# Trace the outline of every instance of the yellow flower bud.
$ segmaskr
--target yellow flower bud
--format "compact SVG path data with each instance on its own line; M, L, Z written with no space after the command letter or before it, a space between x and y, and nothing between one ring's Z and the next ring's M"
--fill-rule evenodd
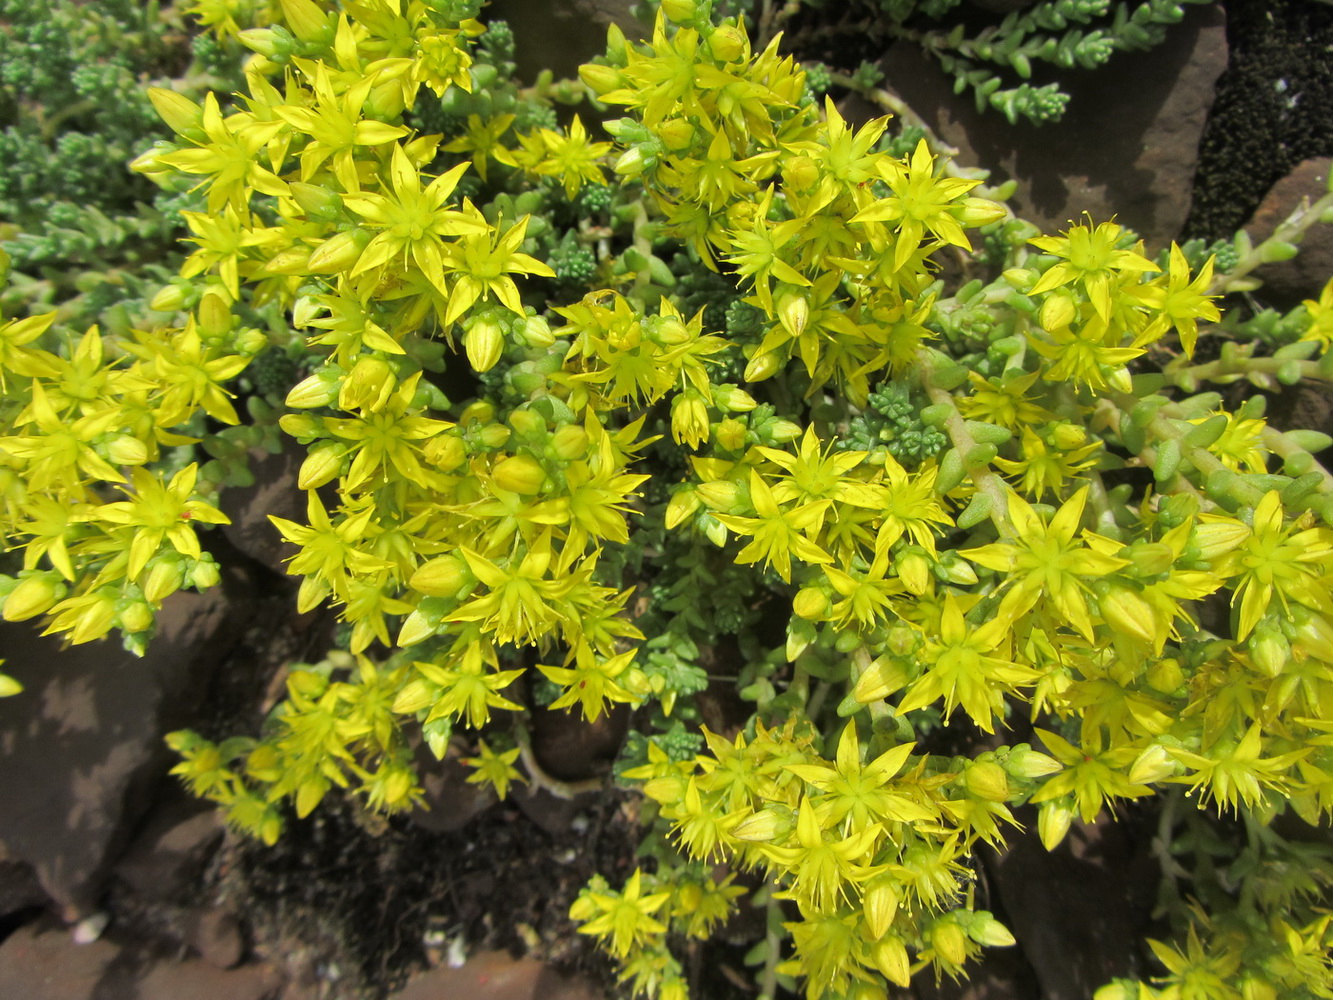
M1157 660L1149 666L1145 678L1149 686L1159 693L1169 694L1177 691L1184 682L1184 675L1178 661L1174 658L1167 657Z
M1112 584L1108 587L1105 593L1098 597L1098 603L1102 616L1116 631L1127 634L1156 648L1165 641L1166 633L1164 628L1159 631L1157 619L1152 607L1138 592L1126 587Z
M537 348L543 348L550 347L555 341L555 337L547 320L540 316L530 316L518 323L518 335L526 346Z
M121 628L128 633L144 632L153 626L155 618L152 607L144 601L134 601L122 610L119 617Z
M338 397L338 404L341 409L349 411L364 408L372 412L379 412L392 396L398 384L391 366L382 359L364 356L359 358L351 373L342 381Z
M703 483L695 487L694 494L705 504L712 509L727 512L731 512L737 509L737 505L740 498L740 487L736 482L726 480Z
M1291 648L1286 638L1275 625L1261 624L1248 639L1248 647L1251 659L1257 667L1270 677L1278 677L1291 661Z
M538 493L546 479L546 472L535 458L527 454L519 454L502 459L495 467L492 474L496 485L502 489L525 495L532 495Z
M624 176L634 176L643 172L649 165L641 148L636 146L628 150L619 157L613 167L614 174Z
M1173 551L1165 543L1141 541L1131 545L1125 553L1139 574L1146 576L1155 576L1170 570L1175 558Z
M830 605L829 597L816 587L807 587L799 591L793 600L793 610L799 617L811 621L821 621L826 618Z
M428 461L441 471L450 472L462 465L467 459L466 447L461 438L454 434L445 433L436 435L426 441L423 447L423 454Z
M804 294L793 292L786 292L778 296L776 304L779 319L782 325L793 338L799 337L804 330L809 319L809 301Z
M744 379L749 382L755 382L767 379L776 374L783 366L782 360L776 352L770 351L761 354L757 354L749 360L744 373Z
M166 597L180 589L184 582L184 568L180 559L164 553L152 561L142 584L145 599L155 604L159 604Z
M930 563L924 552L908 550L900 554L894 563L900 579L909 592L918 596L926 593L930 585Z
M789 420L782 419L772 422L768 429L770 439L777 444L787 443L795 440L802 435L802 428L797 424Z
M203 111L201 107L180 93L160 87L148 87L147 92L148 96L159 116L173 131L182 136L202 134L203 126Z
M298 329L308 328L318 317L325 307L313 296L305 295L297 298L293 306L292 319L292 326Z
M121 435L109 442L106 447L107 456L113 464L131 466L141 465L148 461L149 453L146 444L137 438L127 435Z
M748 41L744 32L734 25L724 24L715 28L708 40L708 49L716 60L723 62L733 62L743 58L748 50Z
M587 455L588 449L588 434L581 426L571 424L559 428L553 436L549 447L553 455L563 461L573 461Z
M478 436L482 444L487 448L500 448L510 439L512 433L509 427L498 423L490 423L483 427Z
M174 283L166 285L157 292L150 302L149 307L155 311L171 313L184 310L186 301L186 294L183 287Z
M672 530L694 514L700 508L700 501L694 490L688 488L676 491L669 500L665 516L665 525L668 530Z
M1006 207L999 203L978 197L970 196L963 199L961 203L952 207L951 212L961 225L968 228L978 228L1003 219L1008 213Z
M311 274L332 274L350 270L371 240L371 232L359 228L355 228L337 234L321 244L311 253L307 267Z
M325 12L312 0L281 0L284 16L288 26L296 37L303 42L321 45L326 44L332 40L334 33L334 28Z
M697 13L697 0L661 0L661 9L666 18L677 24L685 24L693 20Z
M223 295L220 289L214 288L203 294L196 312L197 320L197 328L202 337L215 340L224 336L232 329L235 319L231 312L229 300Z
M749 393L734 386L728 386L716 390L716 396L720 406L731 412L748 412L754 409L758 404Z
M866 883L863 893L863 906L866 923L872 939L877 940L883 937L889 929L900 904L900 898L896 879L880 874Z
M608 93L621 87L623 80L622 73L613 67L588 63L579 67L579 75L582 81L586 84L599 96Z
M469 325L464 335L464 346L470 364L475 372L486 372L499 361L504 349L504 333L500 324L489 314L484 314Z
M696 390L688 390L672 400L671 415L672 437L677 442L696 449L708 436L710 424L706 405Z
M1049 294L1040 309L1038 316L1038 323L1044 329L1050 331L1058 330L1067 326L1075 319L1077 312L1072 296L1060 289Z
M1171 778L1180 768L1162 745L1153 744L1141 752L1133 762L1128 775L1130 782L1136 784L1149 784Z
M309 272L312 252L308 247L291 247L280 251L265 263L262 270L265 275L282 275L286 276L301 275Z
M770 806L749 816L732 829L731 835L738 839L748 842L774 842L785 838L791 831L794 825L790 810L777 806Z
M1006 947L1013 946L1016 942L1011 932L990 914L984 911L975 913L968 929L968 936L977 943L987 947Z
M873 946L871 953L873 964L889 982L904 988L910 986L910 962L905 944L897 935L890 934L883 937Z
M410 588L426 596L443 597L452 597L457 595L462 588L472 583L475 579L464 561L455 555L449 554L433 558L420 565L411 576L408 582Z
M936 920L927 934L929 943L939 957L954 966L962 966L967 958L966 935L956 920L946 918Z
M1080 426L1066 422L1061 422L1056 424L1051 433L1051 441L1059 450L1072 450L1084 444L1086 440L1086 431Z
M546 422L538 411L531 409L519 409L510 414L509 423L515 433L528 438L544 435L547 429Z
M304 490L316 489L330 482L340 474L346 449L343 445L325 442L313 447L303 462L298 473L298 488Z
M287 407L299 409L321 407L329 404L338 392L338 384L317 373L307 377L293 387L288 393L284 402Z
M191 586L200 591L205 590L217 585L220 579L220 573L218 565L211 557L197 560L189 572L189 581Z
M1021 744L1011 751L1004 765L1008 773L1016 777L1030 779L1055 773L1062 770L1062 765L1052 757Z
M820 178L820 171L818 163L811 157L802 155L790 159L785 166L783 174L783 184L786 189L797 192L807 191L816 185Z
M659 139L668 150L675 152L680 152L690 147L693 142L695 134L695 127L683 118L676 118L664 122L657 128L656 133Z
M1039 834L1042 844L1048 851L1052 850L1062 842L1072 824L1073 812L1070 807L1058 801L1043 802L1040 808L1038 824Z
M726 418L717 425L716 432L717 443L722 448L732 451L739 451L744 447L748 431L746 425L741 421L731 418Z
M3 610L0 615L5 621L14 622L27 620L45 612L63 597L66 588L55 571L25 575L3 600Z
M1001 802L1008 800L1010 792L1008 778L1003 769L994 761L977 761L970 765L963 774L964 784L969 794L986 801Z

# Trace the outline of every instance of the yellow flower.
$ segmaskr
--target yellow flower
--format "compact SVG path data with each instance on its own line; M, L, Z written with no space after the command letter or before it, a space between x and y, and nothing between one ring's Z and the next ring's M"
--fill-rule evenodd
M462 762L476 769L466 780L470 783L491 785L502 800L506 797L511 782L517 781L526 783L526 779L513 765L521 751L517 748L497 753L491 750L483 739L478 739L479 753L477 757L463 758Z
M514 273L554 277L555 273L549 266L517 249L523 242L530 217L526 216L502 235L497 230L489 231L479 213L475 213L478 228L447 248L444 266L456 278L445 319L446 325L455 322L477 301L488 299L493 294L511 312L523 317L524 312L516 284L508 275Z
M567 136L543 127L539 133L544 149L544 155L533 169L538 175L560 177L567 197L572 199L584 183L605 184L605 177L597 162L613 148L611 142L591 142L579 116L575 115L569 127Z
M1014 537L977 548L961 550L959 554L970 561L1006 575L1001 587L1007 591L997 616L1011 623L1041 601L1049 602L1085 639L1093 640L1092 624L1084 594L1091 591L1087 579L1103 576L1128 565L1128 560L1107 554L1105 549L1118 550L1120 544L1083 530L1084 545L1074 541L1087 499L1088 487L1083 487L1067 500L1047 524L1042 521L1030 505L1016 494L1010 494L1008 508L1014 531Z
M1029 241L1045 252L1063 259L1043 274L1027 294L1032 297L1072 283L1082 286L1098 317L1105 322L1110 320L1112 309L1112 287L1124 273L1158 272L1158 267L1137 251L1117 248L1125 229L1111 221L1094 226L1073 225L1059 237L1037 237Z
M129 548L126 575L132 579L138 576L148 561L166 541L180 554L196 559L202 556L193 523L229 524L229 518L202 500L192 498L198 467L193 463L178 471L167 484L157 475L139 467L131 471L131 486L121 488L131 499L102 505L93 513L101 520L134 529L134 536Z
M1175 328L1185 354L1191 357L1198 337L1198 321L1215 322L1222 318L1214 297L1205 294L1212 282L1214 258L1210 256L1194 279L1190 280L1188 263L1178 244L1172 242L1167 275L1128 289L1128 294L1142 303L1157 314L1134 342L1140 345L1157 339L1170 328Z

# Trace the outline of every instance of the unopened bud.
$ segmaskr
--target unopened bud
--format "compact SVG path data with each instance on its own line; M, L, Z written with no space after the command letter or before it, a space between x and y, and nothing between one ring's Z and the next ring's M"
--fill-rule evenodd
M587 455L588 449L588 434L581 426L571 424L560 427L553 436L549 447L553 456L565 462L573 461Z
M770 441L777 444L788 443L797 439L802 435L802 428L797 424L789 420L779 419L770 424L767 430L767 435Z
M546 319L540 316L532 316L520 321L517 325L519 337L526 346L534 348L544 348L549 347L554 343L555 338Z
M1156 616L1152 607L1138 592L1124 586L1112 585L1097 599L1101 615L1112 628L1156 647L1159 636ZM1164 631L1160 637L1164 643L1165 637Z
M977 197L970 196L951 208L951 213L961 225L967 228L977 228L1003 219L1008 213L1006 207L1000 203Z
M963 775L965 787L970 795L986 801L1001 802L1008 800L1010 792L1007 775L999 765L992 761L977 761L968 767Z
M749 842L772 842L783 839L789 834L794 825L789 809L777 806L769 806L759 812L752 814L732 829L731 834L735 838Z
M778 297L776 304L779 320L788 333L794 338L800 337L806 326L810 315L809 302L805 295L796 293L784 293Z
M1039 813L1038 828L1041 841L1048 851L1052 850L1062 842L1072 824L1073 812L1068 806L1058 801L1042 802Z
M1128 774L1129 781L1134 784L1146 785L1161 781L1173 776L1180 769L1175 761L1161 744L1152 744L1139 754L1132 764Z
M1058 330L1068 326L1076 318L1076 308L1072 297L1066 292L1058 290L1049 295L1043 303L1038 314L1038 323L1044 329L1050 331Z
M339 218L343 209L343 202L338 193L324 186L294 181L288 185L292 197L311 220L331 222Z
M460 437L455 434L438 434L427 440L423 447L423 454L427 461L443 472L450 472L463 464L467 457L466 446Z
M1149 686L1159 693L1170 694L1178 690L1184 682L1184 675L1179 663L1175 658L1167 657L1157 660L1149 666L1145 678Z
M720 407L731 412L748 412L754 409L758 404L749 393L734 386L724 386L714 389L714 399Z
M900 903L897 880L891 877L880 875L870 880L865 886L863 892L863 903L865 919L872 939L879 940L889 930Z
M662 123L656 130L656 134L666 149L675 152L680 152L689 148L694 141L695 133L695 127L684 119L676 118Z
M660 6L663 14L671 21L677 24L686 24L692 22L698 11L697 0L662 0Z
M747 429L746 424L733 418L726 418L717 425L716 432L717 443L722 448L732 451L739 451L744 447L747 437Z
M3 600L3 610L0 615L5 621L14 622L27 620L45 612L64 596L65 586L56 572L40 572L24 576Z
M874 965L888 981L903 988L910 986L910 962L907 950L903 941L895 935L885 935L872 948L871 955Z
M154 311L171 313L181 311L186 307L187 297L186 290L179 284L171 283L160 289L151 300L149 306Z
M397 383L392 367L384 360L366 356L362 356L342 383L338 396L338 404L341 409L350 411L363 408L373 412L380 411L392 396Z
M744 373L744 379L748 382L755 382L767 379L776 374L782 367L782 360L776 352L768 351L754 356L748 363Z
M722 62L733 62L743 58L747 48L747 40L745 34L734 25L724 24L715 29L708 39L708 48L714 58Z
M415 570L408 582L410 588L424 595L434 597L451 597L457 595L460 590L474 579L464 560L451 554L433 558L424 563Z
M1086 433L1082 427L1068 422L1060 422L1055 425L1050 433L1050 439L1057 449L1064 451L1072 450L1083 445L1086 440Z
M184 568L180 557L164 554L153 560L142 583L143 592L146 599L155 604L160 604L163 599L178 590L184 584Z
M740 488L737 483L727 480L704 482L695 487L694 493L702 502L712 509L726 512L730 512L736 509L740 498Z
M672 530L694 514L700 508L700 501L694 490L686 488L673 493L668 503L665 515L665 525L668 530Z
M1291 650L1289 642L1277 626L1268 622L1262 622L1247 641L1251 659L1257 667L1270 677L1276 677L1281 674L1291 660Z
M816 587L808 587L798 591L793 601L793 611L800 617L809 621L821 621L826 618L830 605L829 597L820 589Z
M609 66L593 64L585 64L579 67L579 77L599 96L622 87L623 77L619 70Z
M985 911L977 911L972 914L972 919L968 928L968 936L977 943L987 947L1007 947L1012 946L1016 943L1012 933L989 913Z
M129 435L120 435L107 444L106 451L108 457L112 464L131 466L141 465L148 461L149 455L147 447L143 441Z
M360 228L354 228L337 234L320 244L311 254L307 266L311 274L333 274L349 270L357 261L372 238L370 231Z
M317 489L336 478L341 472L346 450L343 445L330 442L323 442L313 447L303 462L298 473L298 488L304 490Z
M486 313L480 315L468 327L464 335L464 345L468 360L475 372L486 372L499 361L503 353L505 340L503 328L493 315Z
M326 13L312 0L280 0L287 25L298 39L309 44L324 45L333 40L334 27Z
M210 556L196 561L189 573L189 582L192 587L200 591L206 590L217 585L220 580L220 571L217 563Z
M964 964L967 957L966 936L963 930L956 921L946 916L936 920L930 929L927 936L930 944L938 956L946 962L956 967Z
M783 172L783 186L793 192L803 192L812 188L820 180L820 169L818 163L812 158L808 156L797 156L788 161Z
M1016 778L1031 779L1055 773L1061 770L1062 766L1058 761L1046 754L1032 749L1024 744L1011 750L1003 765L1008 773Z
M924 553L910 549L901 553L895 561L895 566L901 581L910 593L920 596L926 593L930 585L930 562Z
M187 138L204 137L203 128L203 109L182 94L164 88L150 87L147 91L148 96L159 116L177 134Z
M144 601L133 601L120 612L119 619L121 628L128 633L136 633L145 631L152 627L155 619L152 607Z
M1164 543L1140 541L1131 545L1125 553L1140 576L1153 577L1169 571L1174 562L1175 556L1171 548Z
M495 484L502 489L524 495L533 495L539 492L546 479L546 473L539 461L527 454L519 454L505 458L495 466L492 474Z
M502 424L496 423L490 423L482 428L478 435L481 444L488 449L498 449L507 443L512 434L510 428Z

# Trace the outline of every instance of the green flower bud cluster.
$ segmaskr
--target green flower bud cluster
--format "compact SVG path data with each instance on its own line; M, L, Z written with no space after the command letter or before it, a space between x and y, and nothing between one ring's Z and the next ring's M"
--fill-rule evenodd
M941 453L948 444L948 437L938 429L925 423L921 417L922 404L914 399L905 383L889 382L869 394L866 410L851 419L846 436L839 440L838 448L871 451L883 447L899 462L911 468Z

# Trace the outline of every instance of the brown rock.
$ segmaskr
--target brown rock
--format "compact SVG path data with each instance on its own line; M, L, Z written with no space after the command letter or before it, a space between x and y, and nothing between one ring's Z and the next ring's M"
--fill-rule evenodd
M487 9L488 20L505 20L511 25L516 42L516 59L520 77L531 82L542 69L550 69L557 79L575 77L581 64L605 52L607 26L617 23L629 38L642 37L646 28L629 13L630 0L557 0L553 2L533 3L528 0L492 0Z
M960 163L991 169L993 184L1013 177L1019 187L1011 202L1016 213L1050 232L1064 228L1086 209L1098 223L1114 215L1157 249L1178 237L1189 209L1200 136L1213 100L1215 82L1227 64L1224 13L1219 5L1189 7L1183 22L1170 28L1164 45L1143 53L1119 53L1097 71L1062 71L1061 85L1072 97L1063 121L1035 127L1024 122L1012 126L994 110L977 113L970 89L954 96L951 79L912 42L895 42L881 62L887 85L902 96L942 139L960 148ZM865 109L865 118L879 112Z
M594 721L589 722L577 711L570 712L537 710L532 717L532 749L538 763L547 774L563 781L578 781L608 772L623 743L628 730L631 714L628 706L621 704L613 706Z
M416 748L415 765L423 788L425 808L414 809L409 815L412 821L423 828L438 833L456 832L498 800L490 786L466 782L472 770L462 763L460 758L468 755L465 741L459 736L450 741L444 760L437 760L423 743Z
M193 885L222 838L224 825L216 808L200 800L189 797L181 790L160 801L149 815L127 852L115 866L114 873L140 897L164 901L175 899Z
M254 448L249 455L249 467L256 480L251 486L227 488L220 496L220 508L232 521L222 528L229 542L245 555L283 576L287 575L286 560L297 553L297 547L284 541L277 529L268 518L270 514L306 525L307 493L297 487L297 478L305 450L291 443L276 455Z
M552 968L532 959L514 959L501 952L482 952L457 969L439 968L419 976L400 992L391 996L391 1000L528 1000L598 1000L600 994L585 981L564 976Z
M0 702L0 841L9 857L31 864L47 893L73 918L93 909L109 865L126 844L130 830L148 806L150 789L164 776L172 757L162 741L165 733L185 723L234 636L237 610L217 588L207 593L178 592L167 601L159 618L159 633L144 657L135 657L108 640L61 649L57 639L39 637L31 623L0 624L0 648L5 648L6 669L24 684L25 692Z
M46 905L48 900L35 873L29 864L19 861L0 861L0 918L31 907Z
M212 909L193 914L187 922L187 941L207 963L221 969L230 969L239 965L245 956L246 948L240 921L233 912L223 909Z
M1333 275L1333 227L1317 223L1305 233L1298 255L1291 260L1263 265L1254 273L1265 282L1256 294L1264 303L1285 311L1307 299L1317 299L1323 287ZM1322 157L1304 160L1287 176L1274 185L1244 228L1256 245L1270 235L1300 204L1313 202L1327 193L1329 172L1333 159Z

